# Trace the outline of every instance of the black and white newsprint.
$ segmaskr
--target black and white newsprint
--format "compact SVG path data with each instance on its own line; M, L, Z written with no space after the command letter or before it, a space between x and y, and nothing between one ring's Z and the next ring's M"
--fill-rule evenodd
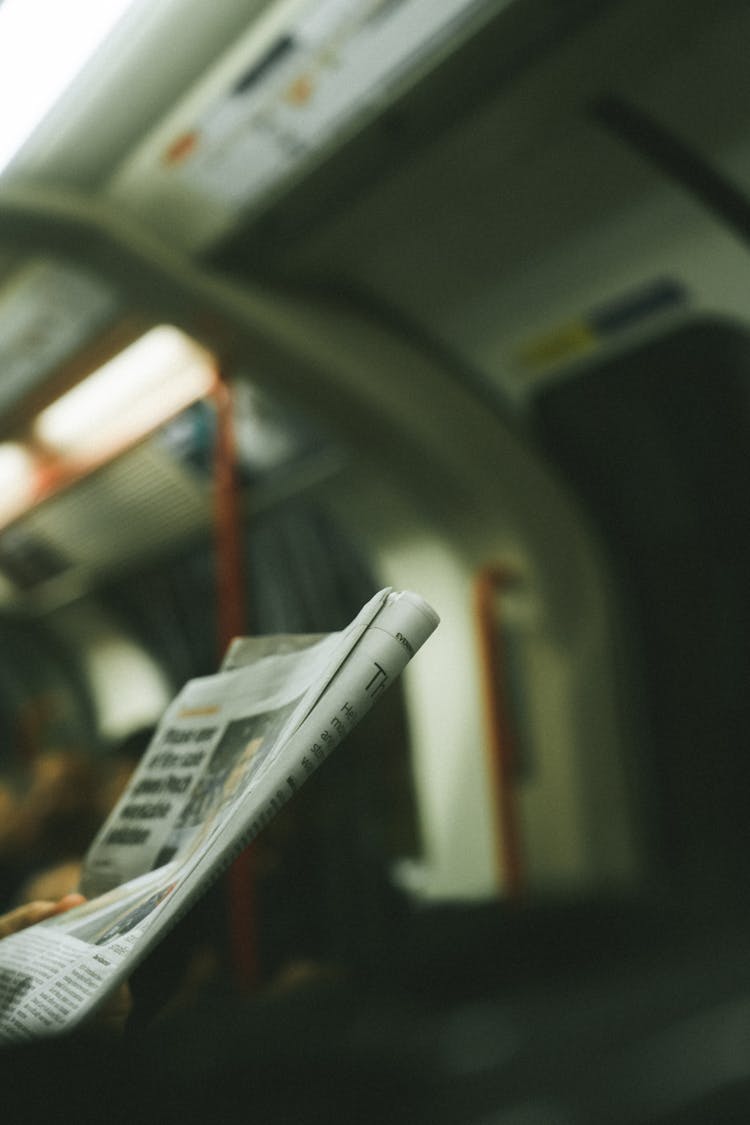
M323 636L242 638L232 643L219 673L190 681L167 709L148 749L121 798L95 838L85 859L81 887L87 903L0 941L0 1041L21 1041L69 1030L86 1018L128 975L203 890L264 827L378 699L436 627L439 617L418 594L384 589L371 600L344 631Z

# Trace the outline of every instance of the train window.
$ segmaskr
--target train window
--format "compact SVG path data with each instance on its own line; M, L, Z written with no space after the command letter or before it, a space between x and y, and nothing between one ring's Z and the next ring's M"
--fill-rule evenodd
M586 501L607 546L626 599L632 663L626 696L641 705L637 787L644 805L644 826L651 852L652 876L692 894L734 892L745 868L750 841L746 804L750 775L746 745L750 708L746 687L750 670L746 640L750 612L746 581L750 559L748 472L750 348L745 330L715 319L688 325L592 369L548 386L536 396L536 415L545 448Z

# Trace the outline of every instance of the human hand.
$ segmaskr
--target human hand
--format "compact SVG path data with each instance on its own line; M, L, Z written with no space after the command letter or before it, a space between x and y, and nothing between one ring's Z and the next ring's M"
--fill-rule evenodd
M83 895L76 893L70 893L57 901L35 900L0 916L0 939L80 905L86 901ZM117 988L98 1009L93 1018L93 1024L101 1030L116 1032L122 1031L127 1021L132 1005L132 998L129 986L125 983Z
M85 900L84 896L77 893L71 893L57 901L37 900L25 904L5 914L0 916L0 939L8 936L30 926L82 904Z

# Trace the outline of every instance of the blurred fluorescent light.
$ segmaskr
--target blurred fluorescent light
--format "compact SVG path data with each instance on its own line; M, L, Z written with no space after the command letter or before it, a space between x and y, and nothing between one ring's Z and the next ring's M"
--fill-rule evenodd
M0 171L4 169L103 41L134 0L1 0L0 8Z
M22 511L32 500L35 494L37 485L37 463L30 450L20 444L8 442L0 444L0 524L5 524Z
M36 420L33 436L50 451L91 463L104 461L142 438L182 410L210 392L216 383L216 366L210 354L179 330L170 326L160 326L150 331L45 409Z

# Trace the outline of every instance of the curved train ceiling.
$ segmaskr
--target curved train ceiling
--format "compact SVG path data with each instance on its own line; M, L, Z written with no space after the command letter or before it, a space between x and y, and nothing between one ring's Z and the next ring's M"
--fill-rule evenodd
M745 139L750 95L742 58L750 17L744 3L671 3L517 0L291 0L262 3L137 0L0 177L0 436L22 436L43 404L155 323L175 323L217 353L230 371L252 360L252 377L308 410L314 423L354 434L362 448L392 454L403 440L440 460L443 415L462 406L464 433L479 433L478 403L490 404L498 431L513 445L536 386L703 311L745 320L746 253L736 229L684 168L659 164L671 141L684 144L723 185L741 189L750 176L750 150ZM133 451L133 473L153 476L156 511L197 506L190 520L206 519L204 495L174 504L175 467L151 447ZM420 366L412 404L403 402L403 372ZM656 153L632 123L638 113L656 129ZM32 519L69 524L49 503ZM491 430L482 434L491 470Z

